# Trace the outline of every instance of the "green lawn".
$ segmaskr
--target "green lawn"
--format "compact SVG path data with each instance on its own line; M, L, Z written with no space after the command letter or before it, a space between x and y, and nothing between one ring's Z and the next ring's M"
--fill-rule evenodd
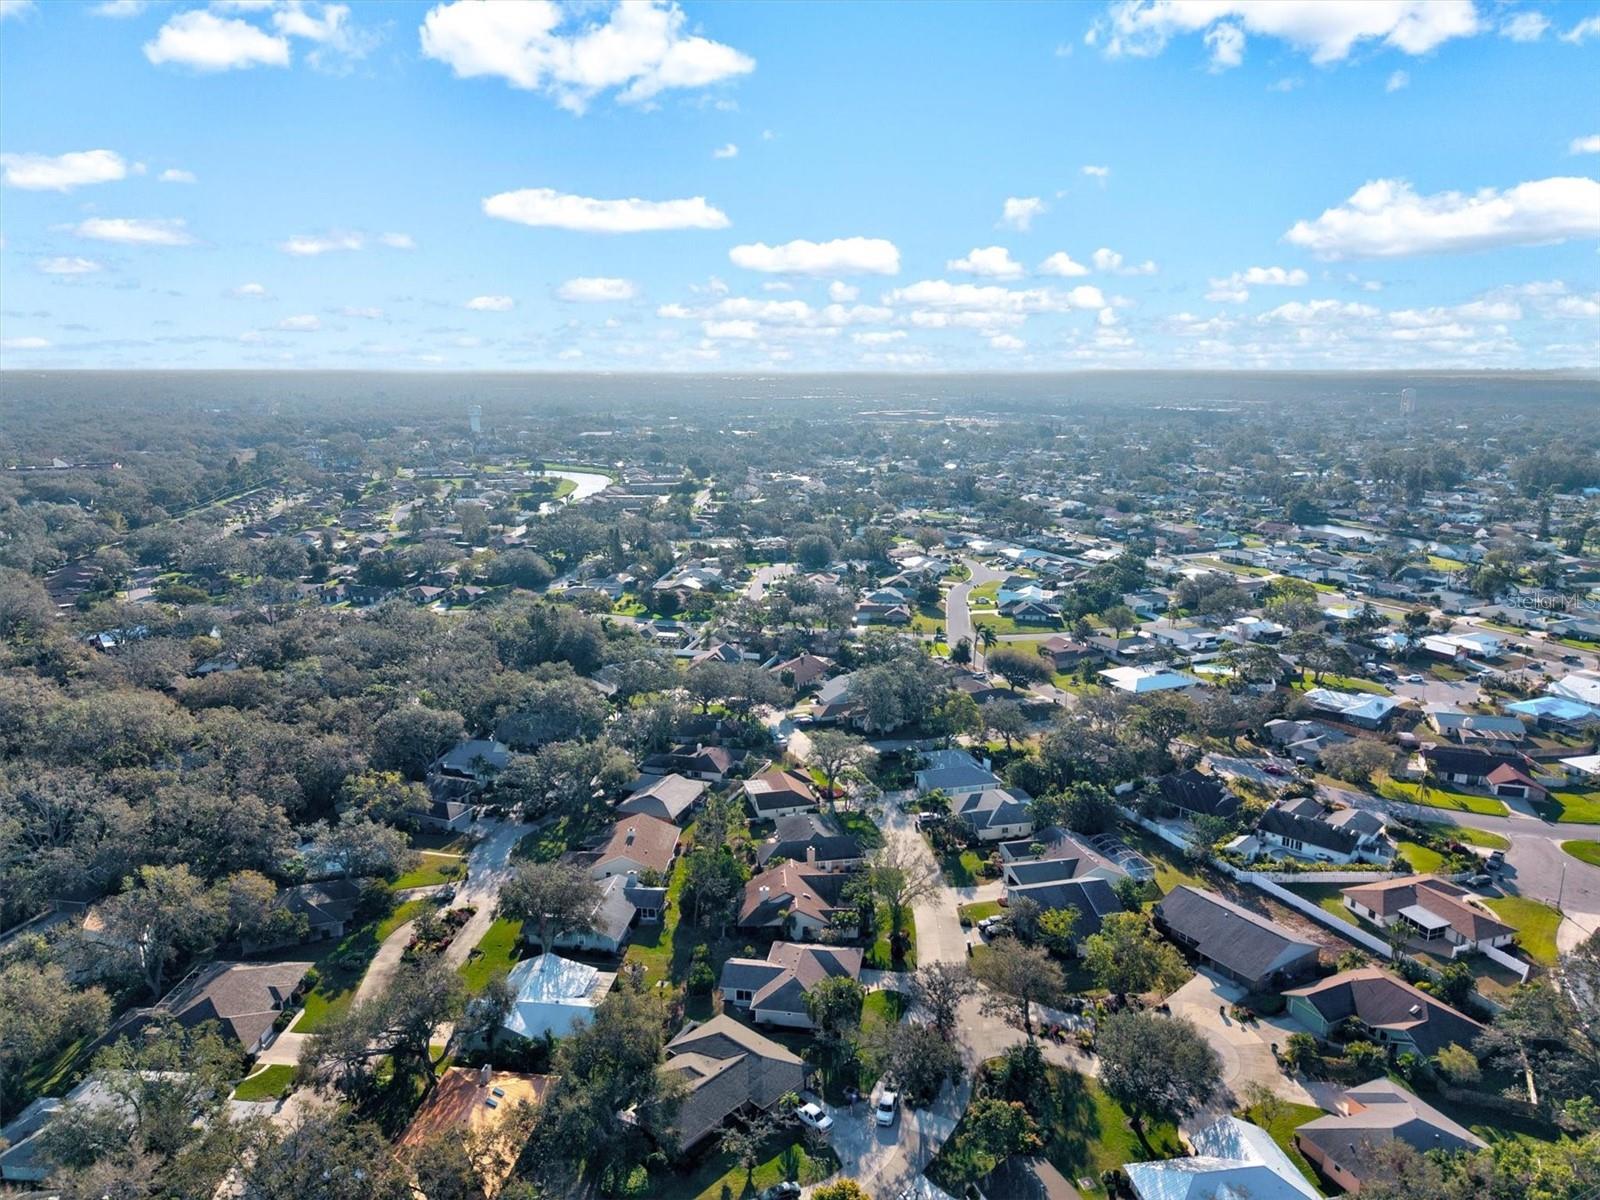
M302 1014L291 1029L298 1033L315 1033L348 1009L361 980L381 943L403 925L436 905L432 898L422 897L399 905L388 915L359 927L318 958L315 964L320 977L316 985L305 997Z
M1457 840L1465 844L1482 848L1503 850L1511 848L1509 839L1499 834L1470 827L1441 823L1434 823L1423 826L1428 832L1440 837Z
M889 937L889 915L886 908L880 911L880 929L879 936L872 946L866 949L863 960L863 967L867 969L912 971L917 967L915 923L908 912L905 922L905 931L909 940L904 959L897 963L892 958Z
M1292 685L1293 690L1306 691L1319 687L1335 691L1364 693L1382 695L1391 695L1389 689L1377 682L1358 677L1333 674L1324 674L1320 683L1310 676L1305 676L1295 681Z
M518 920L502 917L495 920L466 962L457 969L472 994L481 993L495 976L507 973L518 960L517 955L523 923Z
M1501 919L1516 929L1519 943L1524 953L1535 962L1547 967L1555 964L1557 958L1556 933L1562 919L1560 912L1550 905L1523 897L1485 898L1485 902Z
M553 862L569 850L578 848L588 839L600 831L607 823L598 813L586 813L579 816L565 815L530 833L521 840L513 852L513 857L543 862Z
M1326 1115L1322 1109L1311 1105L1303 1105L1280 1100L1270 1106L1270 1112L1263 1112L1260 1106L1246 1110L1243 1114L1244 1118L1266 1130L1311 1184L1321 1192L1320 1180L1315 1170L1298 1149L1294 1140L1294 1132L1299 1126Z
M683 1174L667 1171L647 1175L641 1169L636 1180L621 1194L641 1200L748 1200L773 1184L790 1178L806 1185L819 1182L840 1169L838 1160L829 1147L810 1152L793 1128L773 1134L763 1148L761 1161L750 1174L728 1154L715 1149L690 1171Z
M233 1099L241 1101L267 1101L279 1099L288 1093L292 1084L295 1068L282 1063L265 1067L241 1082L235 1090Z
M1148 1121L1141 1137L1131 1130L1126 1113L1089 1078L1051 1064L1047 1084L1028 1104L1040 1123L1046 1141L1045 1155L1069 1180L1088 1178L1097 1181L1090 1194L1102 1195L1097 1182L1102 1171L1130 1163L1178 1156L1184 1152L1173 1125ZM963 1124L959 1124L927 1171L928 1177L952 1195L964 1194L965 1185L986 1175L996 1165L972 1144Z
M1342 889L1353 885L1343 884L1322 884L1293 882L1284 885L1288 890L1313 902L1325 911L1354 926L1360 926L1360 919L1343 903Z
M879 849L884 843L884 833L866 814L855 811L841 811L832 814L845 832L855 837L865 851Z
M686 982L696 949L705 945L713 975L720 977L722 966L728 958L740 953L752 940L744 936L719 937L717 929L685 922L681 901L684 857L679 856L668 885L668 900L664 920L659 924L642 926L635 930L625 954L625 962L643 966L648 983L667 982L679 985ZM711 998L707 996L688 996L686 1013L694 1019L703 1020L713 1015ZM764 951L758 951L758 957L764 956Z
M412 849L422 851L428 850L461 855L465 855L470 847L469 839L463 833L423 832L414 832L409 835L409 842Z
M1552 821L1571 823L1600 824L1600 790L1584 792L1572 791L1556 791L1551 793L1548 801L1540 807L1541 815Z
M1414 782L1385 779L1378 786L1379 793L1387 798L1406 803L1456 811L1466 811L1481 815L1504 816L1508 813L1503 802L1496 798L1456 791L1430 783L1424 791Z
M1208 887L1207 882L1183 862L1177 849L1139 826L1123 825L1117 831L1118 836L1129 846L1136 850L1152 864L1156 871L1155 880L1163 893L1169 892L1176 887L1186 885L1204 889Z
M941 867L947 883L954 887L972 887L980 882L979 873L985 862L985 858L972 848L962 849L959 855L945 855L941 860Z
M1568 854L1590 865L1600 866L1600 841L1592 840L1569 840L1561 843L1562 849Z
M465 860L461 856L424 850L421 855L421 861L415 869L399 876L391 885L396 891L437 885L456 879L463 873Z
M1397 847L1411 865L1415 872L1425 874L1439 871L1445 863L1444 855L1430 848L1411 841L1397 841Z
M974 925L979 921L989 917L998 915L1003 911L999 901L985 901L960 906L958 910L959 916Z

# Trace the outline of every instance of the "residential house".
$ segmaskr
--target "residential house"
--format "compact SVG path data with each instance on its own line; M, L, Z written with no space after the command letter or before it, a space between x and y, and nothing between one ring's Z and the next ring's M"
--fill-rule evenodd
M774 930L791 939L810 940L818 936L831 925L834 912L841 906L848 874L820 872L801 864L789 862L758 873L746 884L741 900L737 925L742 929Z
M826 978L847 978L859 981L864 953L859 948L802 944L780 940L770 947L767 959L731 958L725 963L718 985L726 1004L748 1012L754 1022L808 1030L816 1028L807 1010L806 998L815 986Z
M676 746L664 753L647 756L641 764L641 773L653 775L663 775L675 773L714 784L723 783L744 761L748 754L745 750L696 743Z
M1046 862L1037 864L1016 864L1008 870L1008 882L1005 889L1008 905L1022 899L1033 900L1044 910L1070 910L1077 914L1073 929L1073 942L1080 951L1085 939L1100 932L1104 917L1124 911L1111 880L1097 875L1086 875L1074 878L1043 878L1050 864ZM1013 884L1009 880L1014 877L1019 881Z
M1345 906L1383 929L1399 923L1412 937L1425 943L1444 943L1453 955L1463 951L1506 946L1514 940L1516 930L1473 903L1471 893L1451 882L1429 875L1415 875L1344 888L1341 893Z
M667 889L662 886L649 887L639 884L636 875L612 875L602 882L600 898L592 914L589 928L565 932L553 940L553 948L560 950L577 950L615 955L621 953L633 929L640 924L656 924L662 921L667 902ZM537 927L531 921L523 930L525 938L537 937Z
M362 888L357 882L347 879L332 879L326 881L296 885L279 891L271 907L305 918L304 935L275 941L244 942L241 948L246 955L288 944L335 940L343 937L360 903Z
M786 685L802 691L811 688L826 679L833 669L832 660L810 653L803 653L797 656L776 664L770 668Z
M1121 666L1101 670L1097 673L1110 687L1137 695L1145 695L1163 691L1186 690L1200 685L1201 681L1193 676L1158 666Z
M1192 1133L1188 1139L1194 1153L1191 1157L1127 1164L1125 1169L1136 1200L1318 1200L1322 1196L1266 1130L1231 1115Z
M1156 782L1162 800L1180 816L1189 819L1204 817L1230 818L1238 811L1240 802L1238 797L1216 777L1191 768L1182 772L1163 776Z
M1154 924L1170 939L1228 977L1256 991L1274 990L1315 970L1319 946L1268 919L1244 909L1214 893L1186 885L1175 888L1154 908Z
M1033 832L1033 824L1029 809L1032 799L1027 793L1015 788L992 787L981 790L961 792L952 797L951 808L952 817L970 824L978 841L989 842L1026 837Z
M704 795L707 785L703 782L676 773L657 777L645 777L634 791L617 806L617 812L625 814L643 814L674 824L681 824L683 816L694 808Z
M1267 722L1263 728L1269 740L1285 754L1298 763L1313 765L1319 763L1321 753L1329 747L1351 741L1352 735L1320 721L1276 719Z
M1074 669L1084 662L1096 660L1102 657L1101 652L1087 642L1078 640L1064 635L1055 635L1040 643L1040 652L1049 659L1055 671L1060 672Z
M277 1016L297 1000L305 977L313 963L296 961L261 963L215 962L195 969L153 1007L133 1011L112 1027L112 1035L130 1037L153 1021L169 1018L188 1029L212 1021L247 1054L256 1054L269 1042Z
M757 820L773 819L814 810L818 805L819 799L809 780L798 771L773 769L746 781L743 786L744 796Z
M1003 787L1002 781L985 765L981 765L968 751L957 749L943 749L930 752L924 756L924 766L914 773L915 787L922 793L939 790L952 797Z
M1379 821L1377 834L1363 833L1368 822L1353 818L1335 823L1336 813L1325 809L1314 801L1304 803L1276 804L1263 813L1255 828L1255 836L1266 849L1284 851L1296 857L1313 861L1347 864L1358 861L1380 861L1388 856L1389 848L1382 835L1383 826Z
M1429 1105L1400 1084L1380 1076L1360 1086L1347 1089L1336 1098L1336 1113L1314 1119L1296 1128L1295 1141L1302 1154L1346 1194L1357 1194L1367 1179L1382 1177L1386 1169L1379 1161L1380 1150L1396 1141L1403 1141L1421 1154L1431 1151L1460 1152L1482 1149L1487 1144L1472 1132Z
M1400 703L1395 697L1365 692L1343 692L1315 686L1306 691L1302 698L1307 709L1329 718L1364 729L1378 729L1384 726Z
M833 817L812 812L791 814L778 818L773 836L765 840L757 849L757 861L763 868L776 859L792 861L822 872L847 870L860 864L865 856L858 838L844 832Z
M615 973L604 973L590 965L563 958L552 953L525 959L514 966L506 979L515 997L510 1010L502 1022L502 1028L519 1037L534 1040L547 1035L566 1036L579 1021L588 1021L615 981Z
M1523 754L1513 751L1497 752L1469 747L1429 745L1422 748L1419 755L1423 769L1430 775L1443 782L1478 788L1509 798L1543 798L1546 790L1531 777L1532 764Z
M1412 1051L1429 1058L1453 1043L1469 1048L1484 1026L1383 969L1373 966L1342 972L1308 986L1285 991L1289 1014L1317 1036L1326 1039L1340 1022L1353 1016L1370 1029L1375 1039L1400 1051Z
M673 1121L679 1147L690 1149L722 1127L728 1119L743 1111L769 1111L786 1095L799 1092L805 1086L806 1068L799 1056L725 1013L697 1026L687 1027L668 1043L662 1071L679 1079L686 1087Z
M581 854L595 879L631 875L643 877L648 871L665 880L677 851L680 833L677 826L649 815L631 814L617 821L606 841L595 850Z
M821 683L816 692L811 712L811 719L817 723L830 724L854 720L859 709L859 703L851 697L850 692L854 676L848 673L828 679Z
M494 1070L486 1064L480 1068L450 1067L440 1077L417 1110L399 1140L399 1152L405 1159L443 1141L459 1143L470 1138L480 1151L474 1155L474 1164L487 1195L496 1195L512 1173L521 1144L502 1145L492 1137L493 1131L521 1107L539 1108L555 1084L556 1076Z
M457 800L431 798L405 810L405 817L419 827L432 832L453 833L463 832L472 824L475 814L472 806Z
M1510 748L1523 741L1526 735L1526 728L1518 717L1464 712L1446 705L1430 704L1424 708L1428 724L1438 733L1456 743L1473 743L1482 745L1489 749Z

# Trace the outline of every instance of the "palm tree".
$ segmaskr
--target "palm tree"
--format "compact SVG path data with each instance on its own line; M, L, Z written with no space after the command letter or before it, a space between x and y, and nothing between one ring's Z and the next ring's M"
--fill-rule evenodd
M985 624L980 624L976 628L979 643L983 650L987 651L993 647L997 640L996 636L992 628Z

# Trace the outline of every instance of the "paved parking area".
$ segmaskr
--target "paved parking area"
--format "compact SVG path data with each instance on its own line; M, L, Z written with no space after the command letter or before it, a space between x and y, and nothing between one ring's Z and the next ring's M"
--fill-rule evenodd
M1281 1047L1298 1026L1282 1018L1243 1024L1226 1013L1245 994L1245 989L1203 970L1167 999L1173 1016L1190 1019L1217 1051L1223 1063L1223 1082L1238 1098L1249 1083L1261 1083L1286 1100L1304 1104L1317 1103L1304 1087L1280 1071L1270 1046L1275 1042Z

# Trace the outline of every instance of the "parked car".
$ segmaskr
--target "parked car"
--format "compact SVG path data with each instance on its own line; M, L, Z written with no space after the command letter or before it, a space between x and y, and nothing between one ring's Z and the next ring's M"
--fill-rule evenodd
M1505 859L1505 854L1503 850L1495 849L1487 856L1485 862L1490 871L1499 871L1504 867Z
M1490 886L1493 882L1493 878L1488 874L1479 874L1470 877L1467 881L1471 887L1485 887Z
M880 1096L875 1112L876 1123L880 1126L889 1126L893 1124L897 1113L898 1099L897 1095L894 1091L885 1090Z
M816 1103L808 1102L795 1109L795 1116L804 1124L823 1133L830 1131L834 1124L833 1118L829 1115Z
M1419 673L1413 673L1405 676L1403 681L1407 683L1419 684L1424 682L1424 676Z
M770 1186L759 1193L758 1200L797 1200L802 1194L803 1188L795 1181L784 1181Z
M1005 917L997 915L985 918L978 922L978 928L981 935L990 938L1007 936L1012 932L1008 921Z

